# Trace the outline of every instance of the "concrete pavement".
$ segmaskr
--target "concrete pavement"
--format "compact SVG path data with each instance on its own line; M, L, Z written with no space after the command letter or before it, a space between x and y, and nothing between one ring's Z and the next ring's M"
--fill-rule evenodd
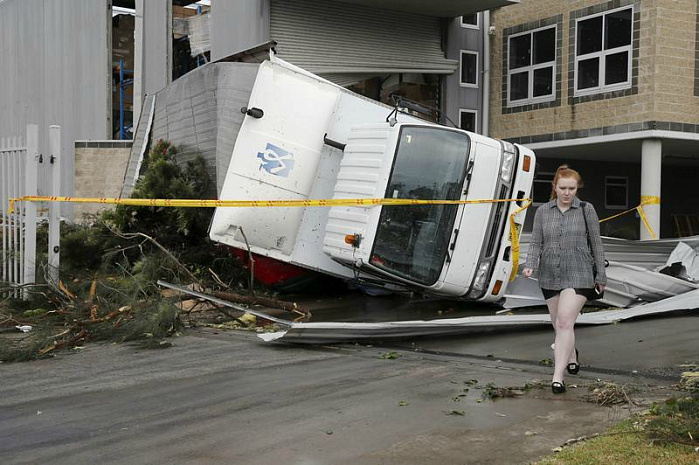
M139 350L130 345L88 344L84 349L39 362L0 365L0 463L177 463L404 464L525 463L538 458L569 439L601 431L629 414L629 409L601 407L580 400L587 391L583 386L598 377L646 386L645 399L665 396L679 365L697 356L695 337L699 319L695 314L683 317L646 320L605 327L586 328L578 332L584 367L577 383L581 386L555 398L548 389L536 389L519 398L480 401L482 391L464 383L475 378L480 385L519 386L534 379L549 380L551 368L538 365L537 361L550 355L550 331L533 331L406 342L389 347L371 346L302 347L263 344L250 333L205 329L188 331L185 336L171 339L175 347L162 350ZM400 357L388 360L381 355L396 350Z

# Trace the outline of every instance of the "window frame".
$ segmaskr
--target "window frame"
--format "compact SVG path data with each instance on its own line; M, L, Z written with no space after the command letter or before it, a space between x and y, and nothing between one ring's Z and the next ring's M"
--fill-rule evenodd
M558 52L557 46L558 34L558 24L553 24L510 35L507 38L507 73L506 77L507 81L507 107L510 108L555 101L557 93L556 85ZM553 47L554 53L553 60L547 62L534 65L531 64L531 56L533 56L533 43L534 33L549 29L554 29L554 40ZM532 50L530 53L530 65L518 68L513 71L510 67L509 61L511 56L511 39L530 34L531 38L530 42ZM552 70L552 81L551 85L552 93L545 96L533 97L534 83L534 72L537 70L550 67ZM512 89L511 82L511 76L514 74L519 74L527 72L528 80L527 98L514 101L511 98Z
M476 12L478 13L475 13L476 17L476 24L474 24L464 23L463 18L464 15L460 16L459 19L460 26L464 28L475 29L480 29L480 12Z
M612 9L575 19L574 37L575 39L574 50L574 63L573 96L578 97L629 89L632 85L634 26L635 4ZM611 49L607 50L604 49L605 38L606 16L625 10L631 10L630 37L629 44ZM602 25L602 50L586 54L581 56L577 53L579 42L578 34L580 22L594 18L599 16L603 16ZM606 77L606 56L617 54L627 52L627 81L620 83L616 83L608 85L604 84ZM598 73L598 86L590 88L578 89L579 69L579 62L595 58L599 58Z
M480 54L478 51L464 50L460 50L459 61L459 81L460 87L475 88L479 88L479 68ZM464 56L466 54L471 55L475 55L476 59L475 66L476 71L475 75L476 81L475 83L466 83L462 81L463 76Z
M629 176L605 176L605 188L604 195L605 209L612 210L625 210L628 208L629 198ZM617 205L609 204L608 199L608 193L607 189L612 186L617 187L625 187L625 202L622 206L621 204ZM618 183L610 182L615 180L618 181L624 181Z
M531 195L532 199L532 206L539 206L543 205L549 201L539 202L534 200L534 188L536 183L544 183L544 182L548 185L549 193L549 199L550 197L550 191L552 187L552 183L555 176L555 172L543 171L537 171L536 175L533 180L532 191ZM546 179L541 179L540 176L546 176Z
M478 110L472 109L459 108L459 129L460 129L464 130L461 128L461 118L462 114L467 113L473 114L474 116L474 133L480 134L479 122L478 117Z

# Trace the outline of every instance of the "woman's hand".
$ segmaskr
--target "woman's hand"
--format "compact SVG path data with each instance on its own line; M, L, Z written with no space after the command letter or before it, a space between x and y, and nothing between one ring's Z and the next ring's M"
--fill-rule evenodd
M525 268L522 273L524 277L529 278L532 276L533 270L529 268Z
M598 293L602 293L605 291L606 287L606 285L598 283L595 283L595 288L600 292Z

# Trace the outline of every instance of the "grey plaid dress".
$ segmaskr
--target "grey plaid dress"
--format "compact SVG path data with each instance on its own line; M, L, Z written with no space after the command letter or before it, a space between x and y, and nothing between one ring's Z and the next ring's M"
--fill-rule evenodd
M536 212L528 254L525 267L538 272L539 286L544 289L559 290L570 288L593 288L595 282L606 285L606 278L603 246L600 235L599 220L593 205L586 203L583 210L581 201L576 197L573 201L570 209L562 213L557 206L555 199L539 207ZM583 213L586 214L592 252L588 244ZM597 277L593 279L593 260L597 268Z

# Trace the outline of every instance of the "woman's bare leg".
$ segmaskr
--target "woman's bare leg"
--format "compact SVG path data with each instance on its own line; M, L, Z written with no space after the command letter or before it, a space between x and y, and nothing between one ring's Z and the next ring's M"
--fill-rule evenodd
M546 302L549 312L551 320L552 325L554 330L554 341L555 339L556 325L557 311L559 299L559 295L558 295L546 300Z
M585 297L575 293L574 289L568 288L560 292L556 315L555 332L554 369L553 382L561 382L563 379L563 375L567 365L571 359L575 357L574 351L575 343L574 324L580 312L586 301Z

